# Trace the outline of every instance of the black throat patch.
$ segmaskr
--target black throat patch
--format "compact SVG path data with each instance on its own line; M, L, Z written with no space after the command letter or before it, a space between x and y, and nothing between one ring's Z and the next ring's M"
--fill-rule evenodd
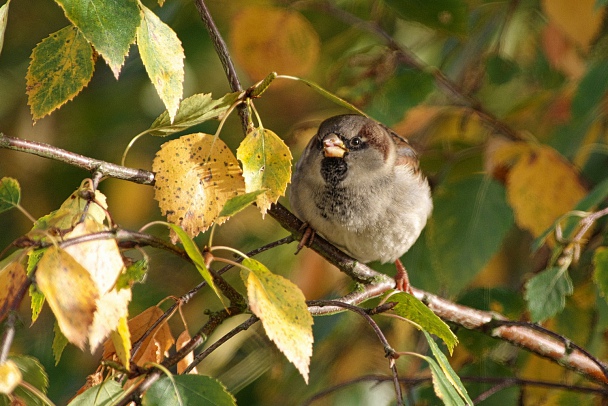
M346 178L346 175L348 166L344 159L340 158L325 157L321 162L321 174L324 180L330 185L335 186L337 185Z

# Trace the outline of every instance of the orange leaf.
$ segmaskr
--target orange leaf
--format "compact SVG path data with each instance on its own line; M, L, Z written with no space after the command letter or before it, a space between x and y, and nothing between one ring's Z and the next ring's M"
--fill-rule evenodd
M516 222L520 228L529 230L535 238L539 236L556 221L558 217L573 209L579 200L586 195L586 190L581 181L575 168L553 149L547 146L535 146L529 145L507 175L507 198L514 210ZM512 143L506 148L515 148Z
M266 6L252 6L246 8L233 19L231 28L230 39L235 58L247 73L255 80L260 80L273 71L296 76L306 76L316 65L319 57L320 43L318 35L310 23L298 12L291 10Z

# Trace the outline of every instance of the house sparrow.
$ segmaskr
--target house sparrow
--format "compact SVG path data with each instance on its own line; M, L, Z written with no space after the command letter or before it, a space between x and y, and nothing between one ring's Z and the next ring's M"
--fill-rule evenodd
M418 156L408 142L380 123L360 115L348 114L329 118L321 124L316 135L311 139L298 162L292 178L290 197L291 206L297 216L316 232L360 262L366 263L377 260L383 263L395 262L397 267L397 288L406 291L410 290L406 271L399 259L417 240L432 211L430 188L426 178L420 171Z

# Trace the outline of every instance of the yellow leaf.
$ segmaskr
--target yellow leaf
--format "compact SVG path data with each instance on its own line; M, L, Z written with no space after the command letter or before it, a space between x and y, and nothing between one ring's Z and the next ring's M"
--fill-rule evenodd
M295 284L281 276L273 274L262 263L247 257L242 264L247 268L241 275L246 285L250 309L262 322L265 332L287 358L298 370L308 384L309 367L312 350L313 339L312 330L313 319L308 310L303 293Z
M244 193L245 185L237 160L224 142L211 135L196 132L168 142L162 145L153 162L153 170L156 174L155 191L155 198L159 203L162 213L167 216L167 221L178 225L192 237L204 231L215 222L221 225L227 218L218 218L223 206L230 198ZM175 243L178 236L172 235L172 239Z
M258 206L263 215L284 193L291 177L291 164L292 156L290 151L281 138L272 131L265 129L256 128L250 131L237 149L237 157L243 165L246 192L266 191L255 198Z
M22 381L22 376L21 372L19 368L15 362L11 360L8 360L1 364L0 365L0 394L6 395L10 395L14 390Z
M184 52L179 39L173 30L163 22L148 8L140 4L140 7L143 11L143 19L137 31L137 42L141 57L149 77L156 90L166 107L172 123L175 116L182 96L184 76Z
M36 281L50 306L56 318L62 332L70 342L83 349L88 336L89 329L92 324L96 307L96 302L99 296L96 286L87 270L80 265L70 254L55 246L50 246L39 262L36 273Z
M28 100L34 121L40 119L74 98L88 83L92 77L94 69L94 54L91 46L80 31L75 26L68 26L52 34L46 38L34 48L26 77Z
M19 262L15 261L7 262L4 267L0 268L0 320L3 320L9 311L13 301L27 280L26 272L23 265Z
M82 267L88 271L99 293L93 323L90 328L88 338L92 353L105 340L108 335L118 327L119 320L128 315L128 304L131 299L131 289L123 289L116 291L115 287L116 281L124 268L124 264L119 250L116 241L112 239L95 240L67 246L64 250L71 255ZM74 238L105 230L105 226L87 218L84 222L77 225L72 232L68 234L65 238Z
M129 369L129 362L131 350L130 331L129 332L128 322L126 317L121 317L116 330L111 333L111 339L118 358L122 365Z
M177 370L178 374L183 374L186 369L194 360L194 355L192 351L183 358L178 362L177 366ZM191 339L191 337L188 330L184 330L178 337L176 344L176 350L178 351L182 349ZM189 373L192 374L197 374L198 372L195 366Z
M243 9L232 21L230 35L231 48L237 61L254 80L260 80L273 71L296 76L306 76L316 65L319 58L320 42L318 35L310 23L298 12L291 10L266 6L251 6Z
M597 0L581 0L577 1L565 0L542 0L542 6L544 11L551 21L557 25L583 49L587 49L591 42L597 35L602 24L604 11L605 7L596 7Z
M516 222L518 226L531 232L534 237L538 237L562 215L574 208L580 199L586 195L586 190L582 184L575 168L562 157L553 149L547 146L536 146L528 145L507 175L507 198L514 211ZM517 146L509 145L505 148L517 148Z

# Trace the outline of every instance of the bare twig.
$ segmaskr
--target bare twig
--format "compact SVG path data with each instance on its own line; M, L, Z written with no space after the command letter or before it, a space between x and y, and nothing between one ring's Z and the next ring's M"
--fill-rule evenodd
M388 342L388 341L378 325L369 314L367 310L350 304L339 301L331 300L314 300L307 303L311 306L323 307L327 305L330 306L340 307L356 313L363 317L373 329L382 344L383 344L386 356L389 360L389 367L391 368L394 386L396 395L397 405L403 405L403 397L395 360L398 356Z
M134 169L83 156L48 144L8 137L0 132L0 148L4 148L24 152L46 158L66 163L70 165L85 169L91 172L98 172L102 174L106 177L128 180L139 184L150 185L154 183L154 173L139 169Z

